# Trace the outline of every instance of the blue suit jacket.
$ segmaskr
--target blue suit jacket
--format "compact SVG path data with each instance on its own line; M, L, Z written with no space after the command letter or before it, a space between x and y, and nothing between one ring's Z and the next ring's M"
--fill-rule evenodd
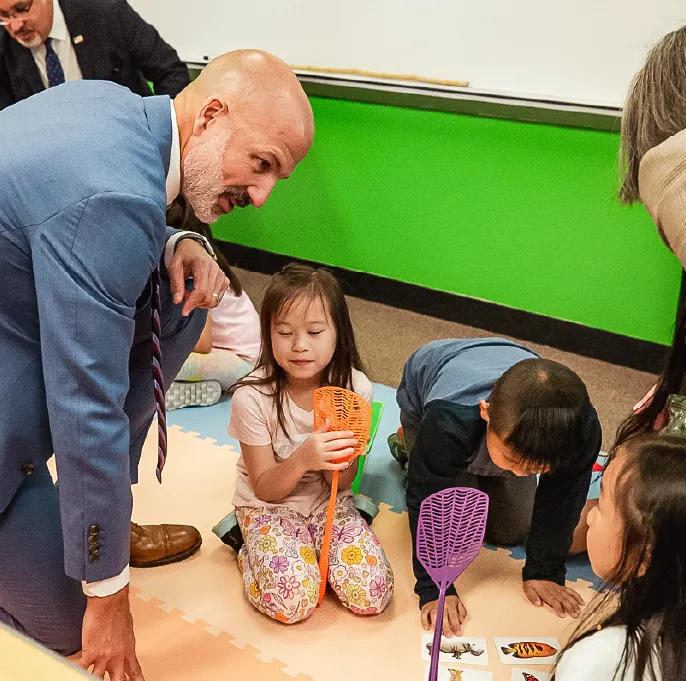
M0 357L0 513L6 508L23 479L21 468L28 455L17 436L17 425L7 423L1 402L29 371L41 372L35 358L41 361L49 423L44 440L31 455L47 459L55 452L58 471L66 573L77 580L98 581L119 574L129 560L129 523L132 503L129 466L129 425L123 407L128 388L128 362L134 327L135 305L153 269L159 264L167 236L165 183L170 159L171 137L170 99L166 96L143 98L116 84L81 80L50 89L0 112L0 237L8 249L0 260L0 282L11 288L2 292L18 302ZM35 413L27 414L25 428L42 427L43 397L35 399ZM91 527L99 527L99 558L89 561L88 538ZM35 355L27 354L35 344Z

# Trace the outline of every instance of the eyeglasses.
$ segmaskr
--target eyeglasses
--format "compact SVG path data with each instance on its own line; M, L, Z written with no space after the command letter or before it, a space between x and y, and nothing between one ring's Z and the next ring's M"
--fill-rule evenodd
M30 0L29 2L25 2L18 5L15 5L13 10L9 12L0 12L0 26L8 26L13 19L25 20L27 16L30 12L34 4L34 0Z

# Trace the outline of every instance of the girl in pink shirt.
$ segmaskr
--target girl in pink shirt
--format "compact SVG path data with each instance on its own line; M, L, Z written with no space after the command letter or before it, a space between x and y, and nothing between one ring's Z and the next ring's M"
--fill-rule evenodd
M187 406L208 406L217 402L222 394L253 369L259 355L260 345L259 316L245 290L238 294L229 289L216 308L209 311L206 324L200 339L167 392L167 409L172 410Z
M240 441L241 451L234 499L238 520L245 541L238 558L247 597L258 610L279 621L291 623L306 619L316 607L321 582L317 561L321 545L333 470L340 470L338 502L335 511L328 580L342 604L357 614L375 614L384 610L393 593L393 572L374 533L353 506L351 488L359 463L333 463L337 459L353 454L355 442L352 432L330 432L328 423L313 433L313 393L319 386L332 385L355 390L371 403L372 385L363 373L346 302L338 282L329 272L292 264L273 277L265 293L261 314L262 350L255 371L238 382L234 389L229 434Z

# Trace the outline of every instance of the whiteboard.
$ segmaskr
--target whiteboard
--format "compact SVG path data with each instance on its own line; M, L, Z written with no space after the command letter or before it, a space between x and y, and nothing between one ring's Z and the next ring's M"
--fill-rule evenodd
M652 43L686 22L686 3L682 0L490 0L212 0L192 3L178 0L129 0L132 6L176 48L184 62L202 62L226 51L242 48L260 48L272 52L292 65L365 70L387 74L412 74L428 78L468 81L475 91L602 106L621 106L633 74L640 68Z

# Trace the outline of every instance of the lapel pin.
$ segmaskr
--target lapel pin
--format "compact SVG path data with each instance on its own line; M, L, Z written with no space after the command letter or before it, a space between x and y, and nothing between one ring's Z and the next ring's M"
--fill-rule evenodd
M73 43L75 44L79 44L83 42L83 40L84 40L82 35L78 35L73 39Z

